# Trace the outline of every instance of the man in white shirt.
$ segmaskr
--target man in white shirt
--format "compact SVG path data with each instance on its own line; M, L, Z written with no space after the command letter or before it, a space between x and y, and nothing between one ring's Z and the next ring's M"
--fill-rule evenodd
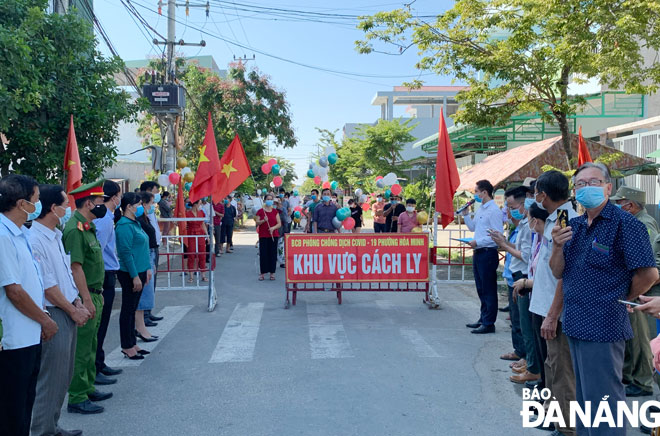
M494 186L487 180L481 180L476 183L475 194L475 201L481 205L472 219L467 208L462 212L466 225L474 234L474 239L469 242L474 251L473 260L473 269L477 291L481 304L481 312L479 320L475 323L465 325L473 329L471 333L477 334L494 333L497 314L497 271L499 260L497 245L489 235L493 232L503 233L502 212L494 201L493 196Z
M567 210L569 220L578 216L569 200L569 181L561 172L553 170L543 173L537 180L535 187L535 203L550 214L546 221L532 290L529 311L537 315L532 321L535 334L545 339L547 346L547 355L545 359L545 387L551 390L554 401L558 402L566 423L569 423L569 414L570 402L576 400L575 374L573 368L568 340L562 329L560 318L563 307L562 282L553 275L549 262L552 251L552 230L557 223L557 210ZM567 436L573 436L577 433L573 427L557 427L558 431ZM544 318L540 326L538 317Z
M36 218L40 214L39 191L36 181L30 177L19 175L10 175L0 180L0 251L2 258L0 265L0 318L3 324L2 351L0 351L0 435L29 436L31 417L35 397L37 378L40 366L41 340L50 340L57 332L58 326L44 310L44 289L39 266L32 253L32 247L29 241L28 231L24 226L25 222Z
M148 192L154 195L154 204L156 205L161 201L160 185L152 180L141 183L140 190L144 192ZM159 226L157 217L154 209L154 213L147 213L147 217L154 228L156 233L156 238L159 248L162 242L162 235ZM162 320L164 317L152 315L151 310L144 310L145 327L157 326L156 322ZM156 288L157 273L159 261L159 249L156 252L156 268L152 278L153 281L154 291ZM206 203L208 206L208 212L206 216L209 217L210 213L210 203Z
M56 226L63 226L71 216L68 197L61 185L41 185L39 189L42 208L39 218L33 222L29 235L34 255L41 267L45 296L45 305L52 318L58 325L58 332L52 340L42 344L41 364L38 377L31 429L32 436L43 436L56 434L75 435L83 434L81 430L64 431L58 427L59 417L66 393L73 375L77 337L77 326L83 326L91 316L80 300L70 267L70 258L65 252L62 242L62 233Z
M301 200L298 194L298 190L294 190L289 197L289 203L291 211L291 215L293 215L294 211L294 209L300 205L301 204ZM297 224L294 220L293 225L294 230L298 227L298 222Z

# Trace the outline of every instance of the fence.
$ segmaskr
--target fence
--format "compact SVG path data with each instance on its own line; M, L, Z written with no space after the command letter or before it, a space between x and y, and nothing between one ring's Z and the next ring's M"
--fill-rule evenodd
M169 233L175 234L163 234L164 243L161 247L159 264L157 270L158 274L157 291L184 290L199 290L208 292L208 310L213 311L217 303L217 294L215 289L213 272L215 268L214 243L213 236L213 224L205 218L160 218L158 222L175 224ZM209 235L198 235L178 234L178 223L204 222L209 230ZM200 256L204 257L206 265L204 268L195 267L189 268L188 260L193 256ZM208 281L201 280L204 273L206 273ZM197 251L199 246L205 247L204 251ZM192 275L192 281L186 277ZM164 256L166 261L161 261Z

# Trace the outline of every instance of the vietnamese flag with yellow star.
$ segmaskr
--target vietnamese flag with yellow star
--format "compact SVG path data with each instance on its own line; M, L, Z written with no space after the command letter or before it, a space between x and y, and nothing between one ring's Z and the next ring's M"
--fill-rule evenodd
M193 203L204 197L212 195L216 196L215 191L216 179L220 173L221 167L212 124L211 114L209 111L208 118L207 129L200 153L200 157L198 166L189 195L190 202Z
M67 140L64 161L64 182L67 194L73 190L81 186L82 176L82 171L73 121L73 116L71 113L70 122L70 127ZM72 196L69 196L70 203L74 208L74 201Z
M230 145L223 155L222 159L220 160L221 170L216 182L216 188L213 195L216 200L219 201L228 195L248 178L251 174L251 170L244 150L241 143L238 135L236 134Z

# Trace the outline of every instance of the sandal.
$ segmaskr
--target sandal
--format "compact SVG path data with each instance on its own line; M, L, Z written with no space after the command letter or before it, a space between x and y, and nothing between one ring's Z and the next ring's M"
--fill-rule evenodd
M265 278L264 275L260 275L258 279L260 281L264 281Z
M203 282L208 282L208 278L206 277L202 277L201 280Z
M513 361L519 361L521 358L514 352L510 352L508 353L500 356L501 361L502 360Z
M188 283L193 283L194 281L195 280L191 277L188 278Z
M270 280L272 281L276 280L275 276L271 274L270 276Z

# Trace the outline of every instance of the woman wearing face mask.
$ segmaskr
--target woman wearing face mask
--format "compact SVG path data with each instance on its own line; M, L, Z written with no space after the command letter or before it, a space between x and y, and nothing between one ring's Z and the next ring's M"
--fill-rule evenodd
M189 277L188 282L191 283L194 281L194 273L195 267L198 271L202 270L201 275L201 281L205 282L208 281L205 270L206 268L206 237L208 234L207 227L204 221L189 221L187 224L187 238L188 251L193 254L188 254L187 264L189 272ZM205 214L200 208L200 200L191 204L191 209L186 211L186 218L205 218Z
M363 211L362 209L355 200L351 199L348 203L351 212L351 216L355 222L355 226L352 230L352 233L360 233L362 225L362 215Z
M279 229L281 225L280 215L278 210L273 208L273 195L269 194L265 198L264 207L258 211L255 216L255 220L259 237L260 273L259 280L263 282L265 273L270 273L270 280L275 280L275 276L277 261L277 243L279 236Z
M406 199L406 205L405 212L401 213L398 217L398 232L403 233L408 233L412 232L412 229L417 226L417 214L415 209L416 207L416 200L412 198Z
M142 292L143 287L151 280L151 266L149 248L149 238L140 225L137 218L145 213L141 201L140 195L136 193L126 193L121 200L121 208L123 216L116 225L116 233L117 252L119 260L120 268L117 276L122 288L122 303L120 315L120 337L122 352L124 356L132 360L142 359L150 352L142 350L137 346L135 332L135 316Z
M152 277L155 275L156 261L158 246L158 237L155 229L148 216L155 209L155 203L154 194L147 192L141 192L140 194L142 205L138 207L137 220L149 239L149 252ZM153 310L155 299L155 294L154 281L150 280L147 284L144 285L135 316L136 320L136 324L137 336L145 342L152 342L158 339L158 336L151 335L147 329L147 325L154 326L158 324L145 318L144 312Z

